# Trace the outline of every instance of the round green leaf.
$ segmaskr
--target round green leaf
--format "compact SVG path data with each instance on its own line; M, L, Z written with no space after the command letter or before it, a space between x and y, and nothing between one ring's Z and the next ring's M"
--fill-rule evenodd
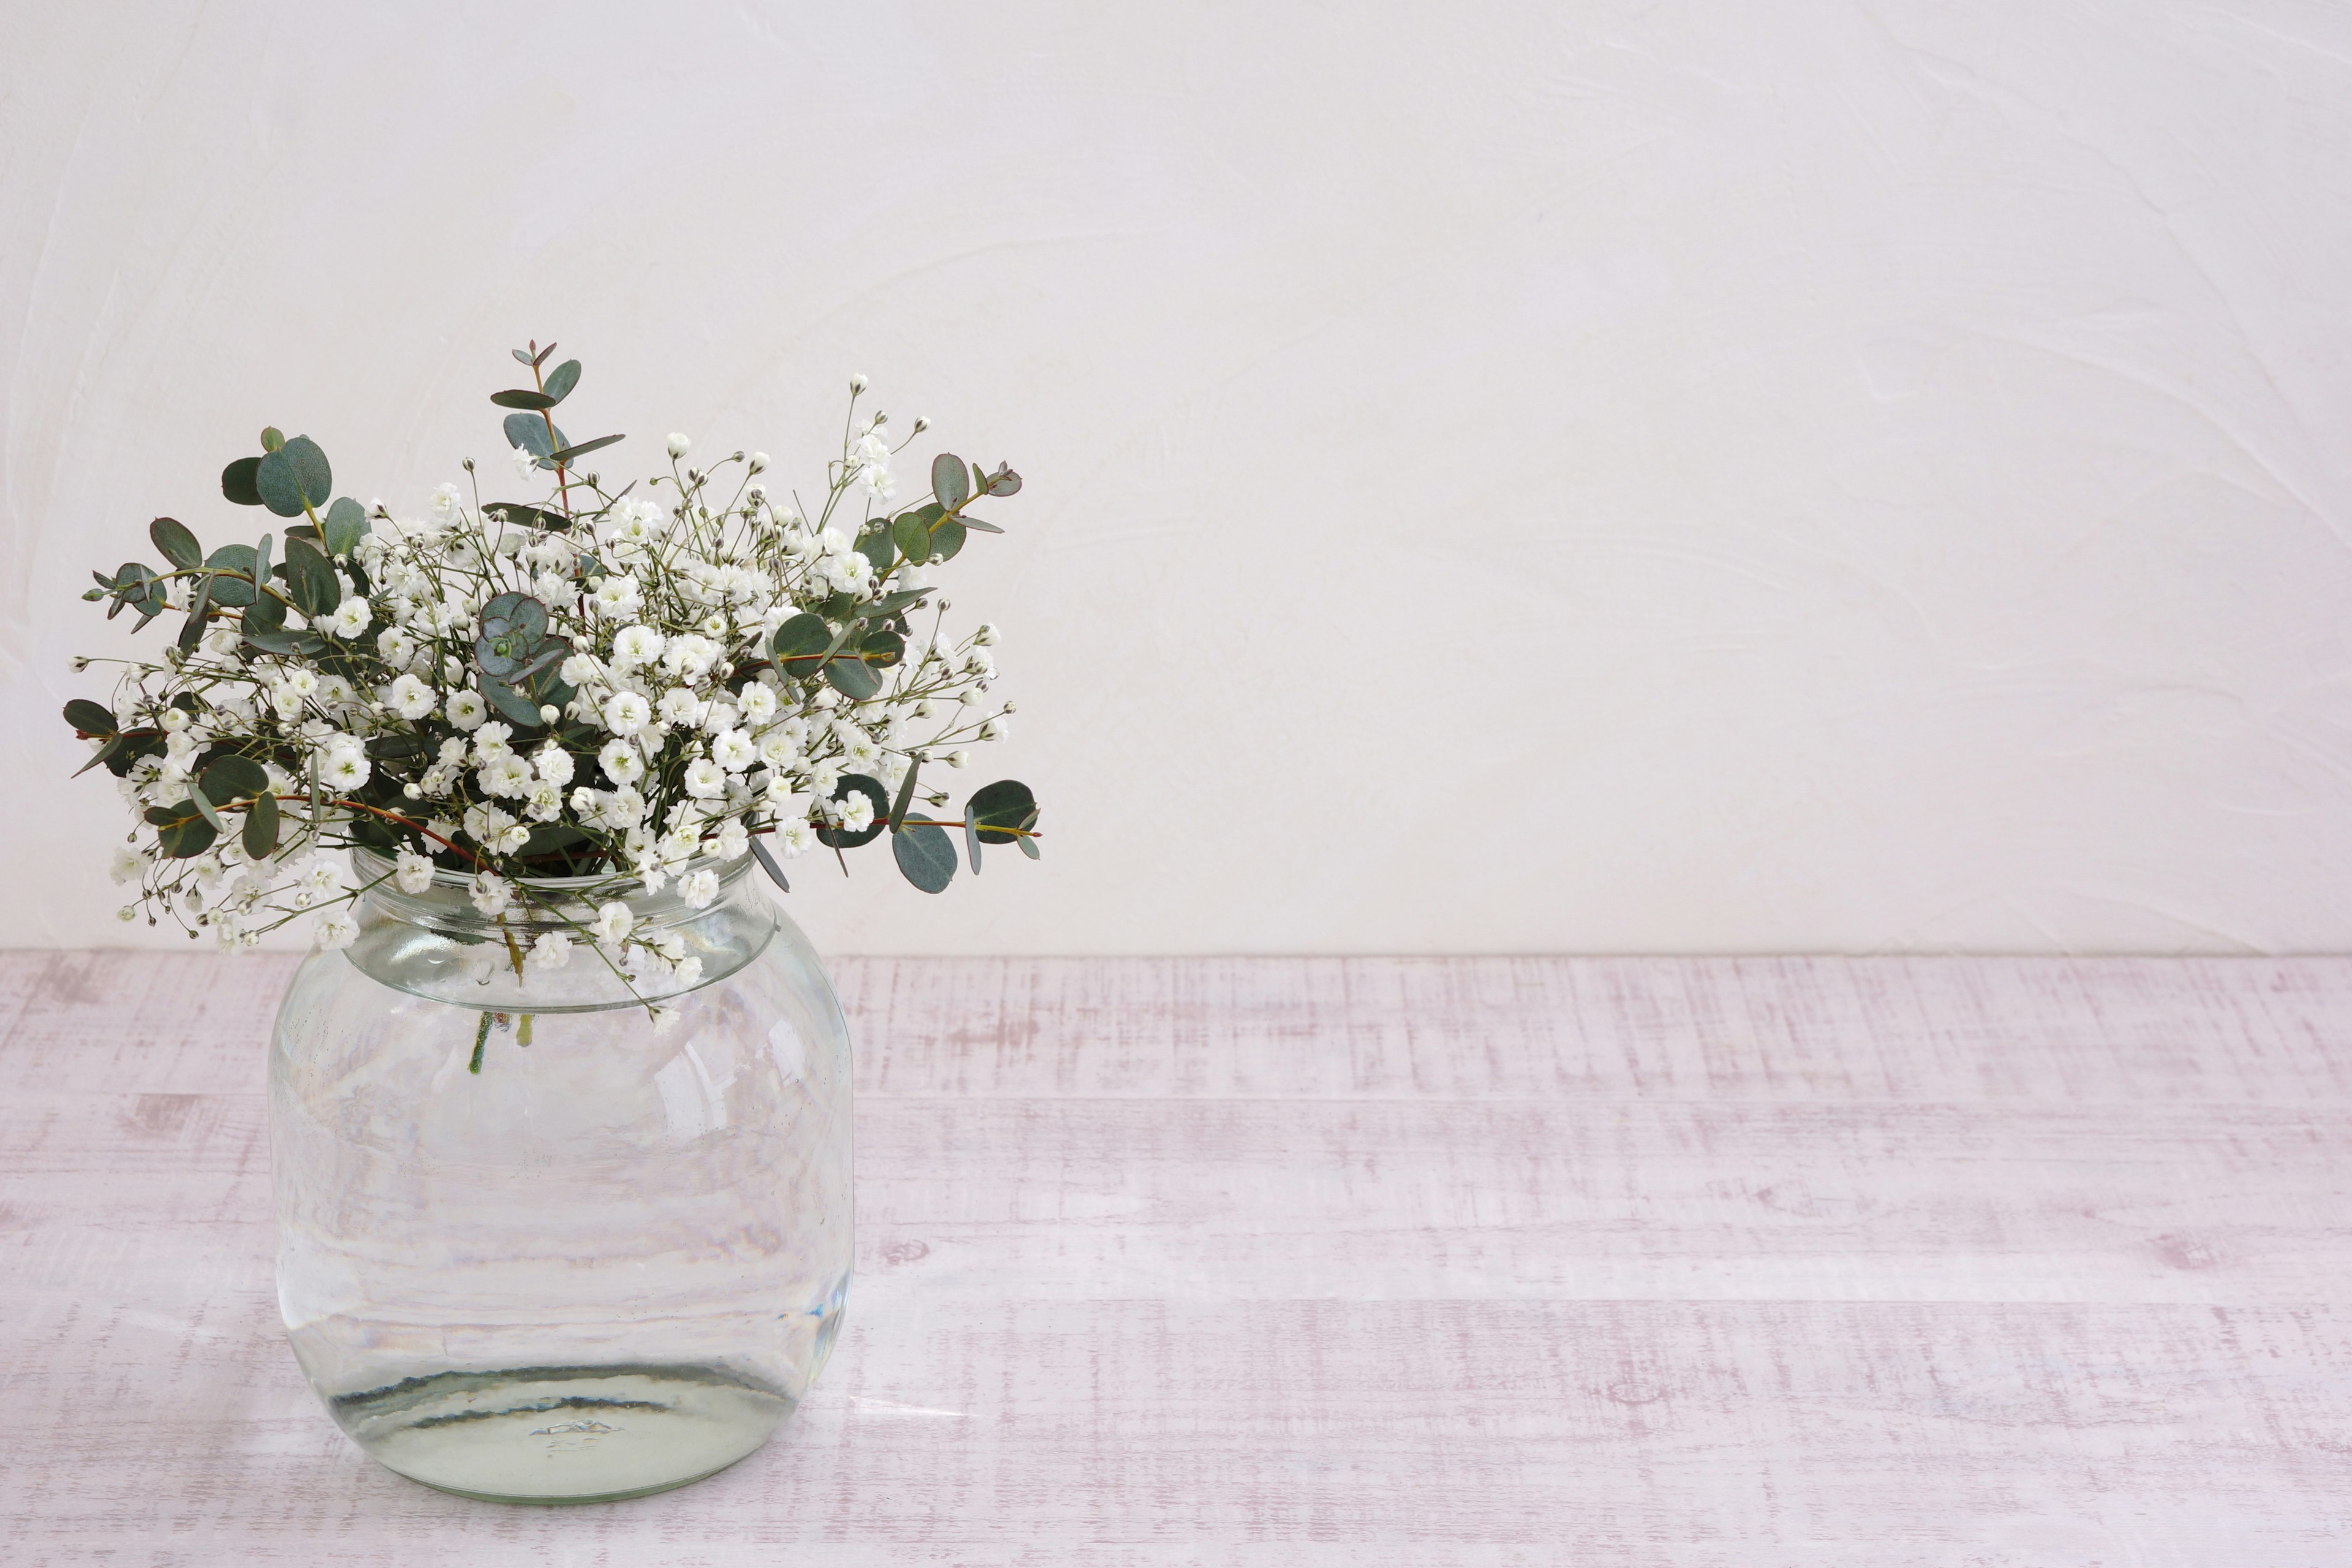
M249 506L262 505L262 499L256 486L256 475L262 459L257 457L245 457L231 462L222 472L221 486L225 497L233 503Z
M192 806L188 816L173 818L158 827L158 846L168 858L191 858L201 854L213 844L216 837L215 829Z
M286 564L290 595L296 607L314 621L331 614L341 602L341 584L326 558L310 540L290 534L286 541Z
M983 786L971 796L966 807L966 816L975 823L977 835L983 843L1014 842L1021 835L1013 830L1022 827L1038 807L1028 786L1015 780L1002 780Z
M945 559L952 560L964 545L967 537L966 523L959 518L945 518L931 531L930 551Z
M89 700L76 699L66 702L63 710L64 718L78 732L88 735L112 735L118 731L119 726L115 715L103 706Z
M322 450L306 436L298 436L286 442L283 452L292 463L299 481L302 495L313 508L326 506L331 494L331 469Z
M158 550L169 560L173 566L184 569L198 565L204 559L202 548L192 532L176 520L167 517L158 517L150 523L150 536Z
M205 768L199 782L200 792L216 805L258 796L268 791L268 774L260 763L248 757L232 755L220 758Z
M369 531L370 525L363 507L351 497L337 498L322 518L321 533L329 556L342 556L350 552Z
M577 384L581 372L581 363L575 359L563 362L545 377L544 393L551 400L551 405L563 400Z
M803 611L780 626L770 640L770 653L782 672L803 679L813 673L834 640L832 629L822 617Z
M893 858L908 880L925 892L935 894L944 891L953 879L957 868L957 854L952 841L942 826L927 819L908 817L892 837Z
M961 458L952 454L942 453L934 458L931 471L933 493L942 506L950 509L960 506L971 497L969 474Z
M278 811L274 795L265 793L256 795L247 815L242 835L243 845L247 856L257 859L265 858L275 852L278 832Z
M867 558L877 577L882 576L889 571L897 557L897 550L891 523L877 520L868 530L862 531L856 540L855 547Z
M509 415L503 422L503 429L511 446L531 453L535 457L545 458L556 444L550 439L547 421L541 416L530 414L517 413Z
M898 553L919 564L928 560L932 547L930 531L912 512L899 515L892 527L891 537Z
M857 660L836 658L825 665L824 672L827 681L845 695L860 701L874 698L881 689L881 678L867 665Z
M283 517L301 516L304 511L301 484L291 458L282 449L270 452L259 460L255 475L255 489L262 502L274 514Z
M205 564L220 572L239 574L235 576L216 576L212 581L212 597L214 602L225 606L241 608L252 605L257 597L253 581L257 567L257 553L253 547L231 543L215 550L205 561Z

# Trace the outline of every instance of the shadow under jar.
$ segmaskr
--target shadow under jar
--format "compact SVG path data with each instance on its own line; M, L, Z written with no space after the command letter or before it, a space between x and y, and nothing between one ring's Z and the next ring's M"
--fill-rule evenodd
M606 1500L658 1491L710 1475L757 1449L801 1399L826 1357L841 1321L851 1263L851 1074L847 1029L831 984L804 937L746 878L749 857L720 868L720 895L698 911L671 894L626 898L640 931L674 932L703 967L692 989L627 984L571 927L512 908L503 927L473 909L464 878L444 871L421 896L397 891L386 860L355 850L361 935L346 951L313 952L298 970L276 1018L269 1074L281 1310L299 1364L342 1430L385 1467L428 1486L483 1500L544 1503ZM575 938L568 963L517 976L511 957L551 929ZM611 879L533 883L559 899ZM677 1010L676 1023L656 1034L646 1000Z

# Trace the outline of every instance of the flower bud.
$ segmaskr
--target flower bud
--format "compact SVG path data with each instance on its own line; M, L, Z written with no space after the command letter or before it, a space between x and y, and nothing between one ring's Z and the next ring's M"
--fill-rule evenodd
M850 389L854 396L864 394L868 384L867 379L863 374L854 374L850 379Z
M973 640L976 645L984 647L995 644L999 639L998 628L992 623L982 623L974 633Z
M765 470L770 465L770 458L763 452L753 451L749 458L749 472L755 475Z
M544 724L552 725L561 716L561 710L553 704L544 704L539 710L541 721Z
M668 435L667 443L668 455L674 458L683 457L689 448L690 441L685 434L674 432Z
M403 787L403 794L405 798L412 800L422 799L423 792L418 783L412 781L405 784Z
M919 434L929 428L930 423L926 416L917 416L912 425L912 433Z

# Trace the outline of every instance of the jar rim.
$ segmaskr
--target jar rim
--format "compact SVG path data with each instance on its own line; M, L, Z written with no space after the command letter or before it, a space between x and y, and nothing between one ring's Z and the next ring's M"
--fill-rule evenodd
M641 873L615 871L585 876L559 878L506 878L515 888L561 896L598 889L615 889L615 897L647 897ZM717 871L722 889L740 879L756 860L750 851L730 861L714 855L701 855L670 870L668 879L672 882L703 869ZM359 845L351 846L354 871L363 882L377 882L391 876L396 863L392 857ZM473 874L435 866L431 886L464 894L470 889Z

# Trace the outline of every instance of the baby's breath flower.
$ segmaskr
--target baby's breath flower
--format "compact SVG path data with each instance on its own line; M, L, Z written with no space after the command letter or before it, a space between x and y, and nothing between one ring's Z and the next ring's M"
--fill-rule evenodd
M708 907L715 899L719 890L719 879L714 870L705 868L691 873L681 879L678 885L678 896L689 908L698 910Z
M432 884L435 869L431 860L411 849L403 847L396 856L394 879L400 890L412 896L425 893Z
M470 881L468 891L469 899L474 906L485 918L495 919L505 911L512 900L513 889L508 882L492 872L487 870L477 873Z

